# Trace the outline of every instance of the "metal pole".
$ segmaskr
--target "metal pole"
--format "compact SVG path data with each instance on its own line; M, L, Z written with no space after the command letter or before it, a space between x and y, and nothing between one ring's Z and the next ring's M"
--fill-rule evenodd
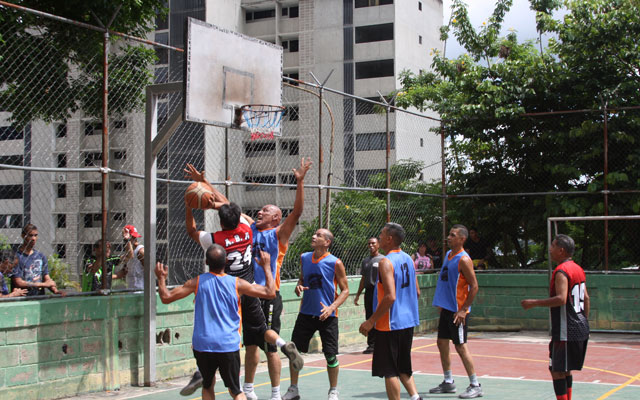
M322 136L322 113L323 89L322 85L319 89L319 106L318 129L318 186L319 184L318 193L318 215L319 223L318 227L323 228L322 204L322 173L323 159Z
M603 143L604 158L604 215L609 216L608 194L608 114L607 105L605 102L604 109L604 145ZM608 220L604 220L604 263L605 271L609 271L609 253L608 230Z
M442 205L442 255L446 254L446 250L445 239L447 236L447 199L446 176L445 153L445 131L442 122L441 125L440 133L441 155L441 171Z
M386 186L387 190L386 197L386 221L387 223L391 221L391 215L390 204L391 200L390 195L390 161L390 139L389 122L389 118L390 108L387 106L385 109L386 136Z
M108 282L107 275L111 273L107 270L106 259L107 226L108 222L109 176L107 172L109 157L109 129L108 106L108 99L109 89L108 85L109 55L110 48L109 41L109 34L107 30L103 34L103 87L102 140L102 164L101 183L102 187L101 196L102 209L101 234L101 249L102 283L102 289L106 291Z
M228 128L225 128L225 138L224 136L225 144L225 171L224 175L226 181L230 181L229 169L229 165L228 138ZM225 185L225 197L229 198L229 185Z

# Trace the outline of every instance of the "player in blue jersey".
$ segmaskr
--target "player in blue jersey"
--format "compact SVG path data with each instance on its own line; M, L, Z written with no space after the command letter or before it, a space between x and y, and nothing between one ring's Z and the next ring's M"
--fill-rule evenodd
M215 374L218 369L222 379L233 399L242 400L246 398L240 387L239 375L240 371L241 324L242 314L240 296L244 295L263 298L273 298L275 294L275 284L270 269L270 255L265 252L260 252L260 258L255 261L265 270L266 285L251 284L244 280L224 273L227 258L225 249L216 243L206 250L206 261L210 271L188 281L183 285L170 291L165 287L169 269L161 263L157 263L155 272L158 282L159 295L163 303L167 304L195 293L194 327L192 343L195 358L203 378L202 391L203 400L215 399Z
M303 295L299 313L292 334L292 340L301 352L308 352L309 343L315 332L319 332L322 344L322 348L327 364L327 369L330 387L328 394L328 400L338 400L338 392L337 388L339 368L337 356L338 352L338 308L348 298L349 292L345 269L341 260L331 254L328 250L334 239L332 233L326 229L318 229L312 237L311 244L313 251L301 254L301 273L295 289L296 296ZM291 384L287 392L282 399L287 400L300 399L297 386L300 373L291 367ZM309 396L315 398L318 396Z
M401 382L413 400L421 399L417 391L412 373L411 352L414 327L419 325L418 299L420 294L412 258L400 248L405 236L405 229L397 223L387 223L381 231L379 239L380 248L387 255L379 262L378 271L379 278L374 291L374 314L361 325L359 331L366 336L375 326L376 332L376 340L373 353L372 376L384 377L388 399L400 400L400 384Z
M452 341L469 377L470 384L465 391L459 397L464 399L482 397L483 393L482 388L477 379L471 354L467 347L468 314L471 310L471 305L479 289L471 258L465 251L463 246L469 235L466 227L458 224L452 227L446 241L450 249L444 257L442 268L440 272L432 304L440 309L440 314L437 343L444 375L444 381L436 387L430 389L430 393L455 393L456 389L452 375L450 355L450 341Z

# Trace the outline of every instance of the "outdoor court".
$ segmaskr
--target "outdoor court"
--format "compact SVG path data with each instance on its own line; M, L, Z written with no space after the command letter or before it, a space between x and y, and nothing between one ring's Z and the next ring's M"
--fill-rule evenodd
M548 371L548 337L545 332L513 332L507 333L473 332L470 336L469 346L473 355L477 374L487 399L555 399ZM640 399L640 336L629 334L592 334L589 344L585 366L581 372L574 372L573 399L602 399L623 400ZM468 386L468 380L458 356L452 348L452 369L458 390L457 394L429 395L428 390L442 381L442 377L435 332L414 338L412 359L416 384L419 392L423 398L455 398ZM383 380L370 375L371 355L360 354L365 347L364 344L341 349L339 388L341 399L386 399ZM87 395L79 398L156 399L180 399L197 400L201 398L199 391L188 397L179 396L179 391L189 378L159 383L155 388L124 388L118 392ZM305 355L305 367L301 372L299 384L301 399L325 399L329 387L322 354ZM260 399L269 399L270 385L265 366L262 364L256 377L256 392ZM287 364L283 363L281 390L285 393L289 384ZM216 383L216 398L230 398L221 381ZM409 398L403 388L403 398Z

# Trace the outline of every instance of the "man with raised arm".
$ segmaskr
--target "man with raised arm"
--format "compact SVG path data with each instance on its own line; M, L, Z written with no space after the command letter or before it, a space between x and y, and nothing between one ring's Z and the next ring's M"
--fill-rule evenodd
M372 376L384 377L387 396L389 400L401 400L400 383L404 386L412 400L420 400L412 374L411 353L414 327L419 324L418 298L420 294L412 258L400 248L406 234L404 228L399 224L389 222L380 231L379 246L386 255L379 263L378 270L379 278L374 291L374 314L360 325L359 332L366 336L375 326L376 334L372 365Z
M300 351L308 353L309 343L315 332L319 332L322 344L322 350L326 359L329 382L328 400L338 400L338 393L337 386L338 382L339 364L337 357L339 332L338 325L338 309L348 297L349 293L347 278L343 262L328 251L334 240L333 234L327 229L318 229L312 237L311 246L314 251L301 254L301 269L300 276L295 289L295 294L299 297L304 293L292 335L292 340ZM294 368L290 368L291 384L282 400L299 400L298 382L299 374ZM318 398L316 393L308 398Z
M450 249L445 255L442 268L440 272L432 304L440 309L440 316L438 330L437 343L444 375L444 381L436 387L430 389L430 393L455 393L456 389L451 370L450 347L450 341L452 341L469 377L470 384L467 388L459 397L464 399L482 397L483 392L476 376L472 357L467 345L468 317L473 301L479 289L471 258L465 251L463 246L469 235L466 226L457 224L452 227L446 241Z
M218 369L225 386L233 399L242 400L247 399L240 388L239 376L240 366L240 330L243 312L240 295L272 299L275 294L275 284L269 268L269 255L265 252L260 252L260 259L255 261L265 269L266 285L251 284L243 279L223 273L228 260L223 247L215 243L206 250L206 262L210 271L188 281L183 285L170 291L166 287L168 268L160 263L156 264L155 272L158 282L158 290L162 303L168 304L195 293L194 324L192 345L197 364L203 378L202 400L215 399L215 374Z
M552 378L555 395L557 400L572 400L572 370L581 370L584 362L590 332L588 320L590 308L590 300L586 285L586 276L584 270L571 259L575 249L575 241L567 235L560 234L555 237L549 249L551 260L558 264L553 273L550 283L550 297L545 299L526 299L521 301L522 307L526 310L535 307L549 307L551 316L551 340L549 344L550 372Z

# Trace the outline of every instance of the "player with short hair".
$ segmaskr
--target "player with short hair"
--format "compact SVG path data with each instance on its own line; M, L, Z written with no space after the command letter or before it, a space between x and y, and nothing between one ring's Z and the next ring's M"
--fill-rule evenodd
M388 399L399 400L401 394L400 381L413 400L420 400L412 373L411 351L413 338L414 327L419 325L418 299L420 294L412 258L400 249L406 235L404 228L400 224L389 222L382 228L379 238L380 249L387 255L379 262L378 271L379 278L374 291L374 312L371 317L361 324L359 330L361 334L366 335L375 327L376 331L376 340L373 354L372 375L384 378Z
M327 364L327 369L330 387L328 394L328 400L338 400L338 393L337 386L338 382L339 364L337 357L339 332L338 321L338 309L348 297L349 292L345 269L342 261L330 253L328 249L334 241L333 234L327 229L318 229L312 237L311 244L313 251L301 254L301 273L295 289L297 297L303 295L298 316L292 334L292 340L300 351L308 353L309 343L315 332L319 332L322 344L322 348ZM299 375L295 368L290 368L291 384L282 400L292 400L299 399L298 383Z
M444 381L436 387L430 389L430 393L455 393L456 389L451 370L450 347L449 342L452 341L469 377L470 384L465 391L458 397L466 399L483 396L482 388L477 379L471 354L467 348L468 316L474 299L479 289L471 258L465 251L463 246L469 235L466 227L457 223L451 229L447 238L447 242L450 250L446 253L436 286L436 290L432 304L440 309L437 343L444 375Z
M551 260L558 264L554 270L550 282L550 297L545 299L526 299L521 301L522 307L526 310L535 307L549 307L551 316L551 340L549 344L550 372L553 382L555 395L558 400L572 400L572 370L581 370L584 362L590 330L588 320L590 308L590 300L586 285L586 276L583 269L572 260L575 247L574 240L569 236L561 234L555 237L549 249Z
M266 285L251 284L244 280L224 273L227 262L227 256L223 247L214 243L206 251L206 261L210 271L188 281L183 285L170 291L166 287L168 268L160 263L156 264L155 273L158 280L158 290L162 303L167 304L181 299L192 293L195 293L194 324L192 343L194 355L203 378L202 399L207 400L214 399L215 374L218 369L223 381L233 399L242 400L246 398L240 387L239 375L240 367L240 334L243 311L240 296L254 296L271 299L275 294L275 285L269 269L269 255L265 252L260 252L260 259L256 261L265 269Z
M364 288L365 294L365 319L370 318L373 313L374 293L374 289L378 279L378 268L380 260L385 257L379 253L379 243L377 237L370 237L367 242L367 246L369 250L369 256L362 261L361 270L361 277L358 290L354 299L354 304L358 307L358 300ZM375 329L372 329L367 336L367 347L362 354L372 354L375 346Z

